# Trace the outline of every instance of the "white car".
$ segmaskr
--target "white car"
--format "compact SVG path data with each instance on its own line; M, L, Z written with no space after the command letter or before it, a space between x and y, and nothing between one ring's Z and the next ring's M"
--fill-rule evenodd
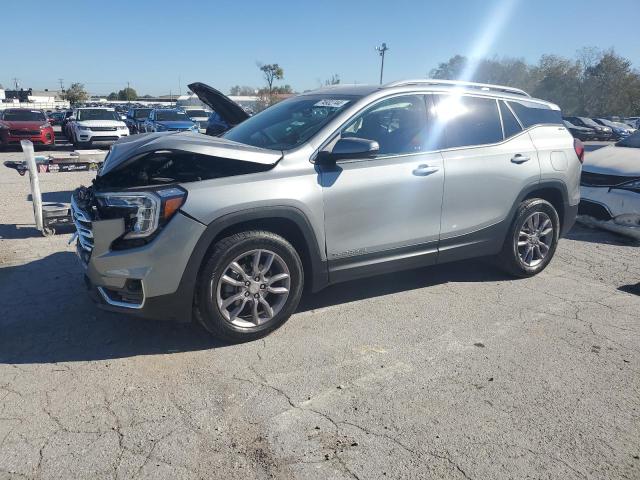
M585 158L581 179L581 199L578 219L584 223L633 237L640 240L640 131L616 143L589 153Z
M199 107L184 107L184 110L191 120L195 122L198 126L200 133L206 133L209 118L212 112Z
M125 123L121 119L119 114L113 108L79 108L74 111L72 116L67 125L66 133L72 143L78 148L85 148L95 145L108 145L113 143L121 138L129 135L129 130Z

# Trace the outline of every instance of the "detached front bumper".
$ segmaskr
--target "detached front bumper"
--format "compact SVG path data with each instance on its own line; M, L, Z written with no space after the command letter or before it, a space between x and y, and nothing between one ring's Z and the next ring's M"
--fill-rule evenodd
M578 219L582 222L591 226L598 227L640 240L640 193L628 190L612 187L592 187L582 185L581 190L581 200Z
M205 229L204 225L180 213L175 216L151 242L143 246L122 250L111 250L111 244L125 232L123 219L93 221L89 228L78 209L72 204L72 209L79 236L76 247L80 262L85 270L85 281L92 297L101 308L111 311L136 315L147 318L180 322L190 322L194 291L181 285L183 275L192 251Z

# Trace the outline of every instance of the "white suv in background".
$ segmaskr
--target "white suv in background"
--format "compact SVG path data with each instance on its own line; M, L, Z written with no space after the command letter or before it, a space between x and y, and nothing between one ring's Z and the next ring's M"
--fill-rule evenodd
M129 135L129 130L125 123L121 119L119 114L113 108L78 108L74 112L66 127L66 135L75 147L89 147L94 144L105 145L111 144L123 137Z
M193 121L197 124L200 133L206 133L208 122L209 117L212 112L200 107L183 107L185 112L189 117Z

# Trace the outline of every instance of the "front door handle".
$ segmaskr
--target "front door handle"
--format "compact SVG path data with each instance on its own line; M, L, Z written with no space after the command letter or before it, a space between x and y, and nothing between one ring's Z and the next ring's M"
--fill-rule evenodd
M417 176L425 176L429 175L438 171L440 169L437 167L433 167L426 164L422 164L418 166L413 170L413 174Z
M511 162L517 164L521 164L526 162L530 160L530 158L531 157L520 154L516 154L515 156L511 158Z

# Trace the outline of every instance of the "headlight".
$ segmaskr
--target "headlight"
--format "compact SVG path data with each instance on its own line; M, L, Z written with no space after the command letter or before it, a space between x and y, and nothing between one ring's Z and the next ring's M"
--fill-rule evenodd
M199 130L199 128L197 124L193 125L190 129L191 131L198 132Z
M141 192L128 192L100 193L96 195L99 213L102 218L124 218L126 232L122 239L132 239L149 237L161 226L167 223L183 204L186 199L186 190L175 187Z
M78 129L82 131L90 131L90 127L85 126L81 125L78 125Z
M158 124L155 125L156 131L165 131L168 129L164 125Z
M125 124L125 126L119 126L117 127L119 131L120 130L128 130L128 128Z

